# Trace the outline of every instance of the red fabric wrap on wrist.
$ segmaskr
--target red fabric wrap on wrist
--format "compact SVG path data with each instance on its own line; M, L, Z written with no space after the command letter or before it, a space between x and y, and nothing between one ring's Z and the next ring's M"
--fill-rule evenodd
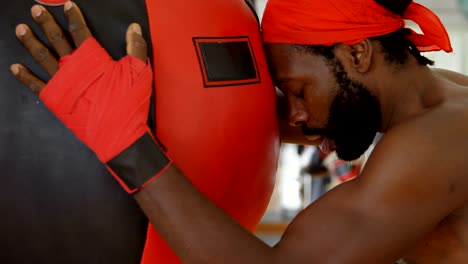
M145 63L138 59L128 55L118 61L113 60L94 38L89 38L71 55L63 57L60 61L60 69L41 92L40 97L48 108L81 140L91 149L95 152L101 162L107 163L129 147L146 133L151 134L147 123L152 87L152 71L149 63ZM127 186L123 186L128 191L132 191ZM115 177L115 173L111 171Z

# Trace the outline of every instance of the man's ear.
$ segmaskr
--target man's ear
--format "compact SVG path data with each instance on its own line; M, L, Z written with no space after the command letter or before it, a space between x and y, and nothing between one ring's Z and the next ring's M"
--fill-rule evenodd
M345 59L349 66L355 69L357 72L362 73L369 71L372 63L373 49L374 51L373 43L369 39L365 39L353 45L343 45Z

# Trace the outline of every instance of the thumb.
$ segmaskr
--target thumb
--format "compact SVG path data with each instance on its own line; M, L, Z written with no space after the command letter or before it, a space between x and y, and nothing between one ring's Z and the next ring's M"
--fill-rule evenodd
M128 28L126 35L126 39L127 47L126 45L127 54L135 57L141 60L146 63L147 57L147 44L145 40L142 35L142 31L140 25L135 23L132 23Z

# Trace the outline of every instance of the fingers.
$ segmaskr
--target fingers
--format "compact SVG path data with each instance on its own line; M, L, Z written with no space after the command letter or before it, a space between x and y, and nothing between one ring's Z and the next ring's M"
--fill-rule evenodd
M70 54L72 52L72 48L68 42L62 30L58 25L53 17L44 7L39 5L34 5L31 10L31 13L36 22L41 26L45 33L50 43L54 48L60 57Z
M75 3L68 1L64 6L65 14L68 20L69 27L69 31L77 48L88 38L92 36L90 31L87 26L81 11Z
M27 25L23 24L19 24L16 29L16 34L19 39L25 46L37 62L52 76L57 72L58 68L58 64L57 60L50 52L47 47L44 46L36 37Z
M147 44L145 40L142 35L142 31L140 26L138 24L134 23L129 26L126 34L126 38L127 46L126 45L127 54L135 57L141 60L146 63L147 57Z
M26 68L22 65L18 64L13 64L10 68L10 69L14 76L33 92L37 94L39 94L45 86L45 83L34 75Z

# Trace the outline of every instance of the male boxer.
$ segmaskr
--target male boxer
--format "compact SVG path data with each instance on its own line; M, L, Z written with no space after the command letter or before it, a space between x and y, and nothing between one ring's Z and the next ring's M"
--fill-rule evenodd
M309 139L322 138L322 150L336 150L341 158L350 160L361 155L370 144L377 130L386 133L375 149L360 176L337 187L318 200L296 217L278 244L271 249L245 230L197 191L159 145L150 140L144 145L153 148L151 162L159 165L147 175L116 174L119 164L110 164L109 169L124 187L139 183L134 196L151 221L185 263L391 263L402 257L398 263L464 263L468 261L468 251L465 246L468 236L467 194L464 190L468 187L466 153L468 146L468 77L456 73L428 68L429 60L421 55L418 51L451 50L450 42L442 24L430 10L410 1L333 0L323 1L304 1L270 0L264 13L263 34L276 83L287 98L291 125L300 126ZM43 87L40 81L26 82L32 75L15 65L12 70L21 81L31 88L31 82ZM404 18L419 24L424 34L419 35L404 28ZM136 155L139 139L117 155ZM76 133L72 120L62 120ZM90 148L100 155L101 149L90 144Z

